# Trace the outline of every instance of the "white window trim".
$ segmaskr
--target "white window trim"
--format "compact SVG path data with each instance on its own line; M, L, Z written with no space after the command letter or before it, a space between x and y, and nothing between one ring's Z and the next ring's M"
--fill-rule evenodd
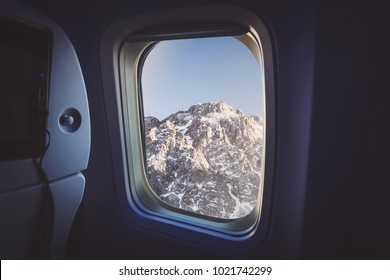
M265 140L274 139L274 85L271 42L269 35L263 23L255 16L247 10L231 6L209 6L203 7L183 8L133 16L119 21L110 26L102 40L101 54L103 78L109 113L117 112L118 122L109 126L111 131L115 135L120 135L121 145L112 145L114 169L119 168L115 173L117 180L118 198L123 209L130 222L150 232L155 232L204 245L208 247L212 246L215 238L229 243L229 251L236 252L246 251L265 239L270 218L270 210L273 164L273 143ZM264 121L263 166L264 189L267 193L266 197L267 203L259 203L251 214L243 218L235 220L229 220L210 218L205 219L176 208L170 209L161 203L147 186L146 173L144 169L138 95L138 75L137 66L143 51L153 42L130 42L126 39L138 30L153 25L189 20L197 21L206 20L220 20L249 26L251 35L244 36L243 41L252 50L249 42L259 43L260 49L259 59L264 67L265 92L266 96ZM217 245L215 249L227 251L221 245ZM242 242L238 247L230 242ZM117 95L112 99L113 89ZM186 233L190 233L191 238L186 238ZM203 241L205 236L209 237L207 242ZM121 163L115 163L117 159L121 159ZM264 198L260 193L259 198Z
M143 134L140 125L143 121L140 109L140 94L141 89L139 84L140 80L140 68L145 51L154 44L153 40L141 43L127 42L122 46L121 52L121 56L119 64L121 76L122 108L124 116L124 129L127 136L126 145L128 153L128 157L132 159L132 167L129 171L130 189L133 197L137 196L140 200L138 208L145 212L152 211L154 215L164 218L168 218L173 219L179 222L191 223L198 226L207 227L215 231L219 231L232 235L241 235L248 231L255 223L261 213L263 183L264 171L263 167L265 163L263 154L262 159L261 181L260 182L258 200L255 208L245 217L233 220L221 219L204 216L177 208L171 206L162 202L153 192L149 184L146 174L144 156L143 145ZM261 46L252 33L248 32L249 33L234 37L248 47L254 55L261 69L260 72L264 74ZM265 88L262 93L258 94L264 94ZM265 147L264 141L262 146Z

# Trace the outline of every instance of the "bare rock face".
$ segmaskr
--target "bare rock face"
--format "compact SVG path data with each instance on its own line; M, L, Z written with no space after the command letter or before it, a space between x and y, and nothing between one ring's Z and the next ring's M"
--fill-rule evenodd
M263 120L261 116L247 116L223 102L192 105L187 111L180 111L161 121L153 117L146 117L144 122L147 169L149 183L156 195L163 201L171 206L192 212L208 216L226 219L233 219L243 217L250 213L257 204L261 172L263 133Z

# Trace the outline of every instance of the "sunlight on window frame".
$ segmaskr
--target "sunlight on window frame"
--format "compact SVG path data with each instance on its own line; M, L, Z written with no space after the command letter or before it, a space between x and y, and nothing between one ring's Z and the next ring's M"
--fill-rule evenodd
M224 235L234 237L245 236L257 226L261 213L263 197L264 175L264 168L261 169L261 178L257 203L253 210L247 215L241 218L228 220L214 217L210 217L189 212L182 209L173 207L162 202L153 192L149 185L145 168L145 163L143 145L143 129L142 94L140 94L140 82L143 57L153 45L162 40L133 40L130 35L129 39L122 44L119 54L119 77L121 92L121 101L122 107L124 134L126 135L125 148L128 153L123 155L129 166L127 170L130 181L128 192L128 196L132 198L136 206L146 214L172 221L185 224L199 230L206 231L213 235ZM232 35L238 40L242 42L254 55L260 68L262 82L262 91L258 94L265 97L265 91L266 83L264 65L263 51L258 35L254 29L249 27L250 30L240 35ZM265 166L266 136L266 102L264 99L263 108L264 115L263 134L262 161L261 166Z

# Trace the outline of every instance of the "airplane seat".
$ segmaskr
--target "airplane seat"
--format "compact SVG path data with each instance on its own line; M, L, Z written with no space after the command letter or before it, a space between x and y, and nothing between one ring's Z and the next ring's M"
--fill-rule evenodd
M20 27L3 31L9 37L21 42L25 40L27 44L21 44L21 48L28 44L28 34L20 31L24 28L48 34L48 68L45 88L39 86L39 92L28 88L22 97L32 95L38 99L40 103L46 103L47 118L41 122L45 124L45 149L37 154L27 153L1 158L0 163L0 223L2 227L0 234L0 255L2 259L39 259L48 257L58 259L64 258L69 231L84 193L85 179L81 171L87 168L90 148L90 124L88 102L83 76L76 53L69 39L62 29L47 16L20 1L1 1L0 6L0 17ZM20 98L15 104L26 103L23 108L16 108L22 114L29 103ZM53 202L52 208L47 198L48 190ZM4 146L11 141L2 141L3 137L0 137L0 145ZM21 55L25 55L31 50L20 50ZM4 79L0 82L7 85L8 80ZM13 85L9 85L11 93L16 94L12 90ZM40 72L39 76L46 76L45 72ZM31 57L31 61L35 59L35 53ZM37 73L32 70L34 78ZM45 229L49 225L53 226L49 229ZM26 132L20 131L21 136ZM10 138L5 134L4 139ZM39 48L34 45L33 50ZM53 218L52 223L48 221Z

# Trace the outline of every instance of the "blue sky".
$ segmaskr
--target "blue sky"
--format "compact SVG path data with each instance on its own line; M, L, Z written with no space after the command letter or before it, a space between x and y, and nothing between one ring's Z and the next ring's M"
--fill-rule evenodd
M161 120L180 110L187 110L190 106L198 103L223 101L249 115L263 115L263 107L262 78L260 67L252 53L243 43L232 37L219 37L215 38L206 38L175 40L160 42L150 53L147 57L144 64L141 81L145 116L154 116Z

